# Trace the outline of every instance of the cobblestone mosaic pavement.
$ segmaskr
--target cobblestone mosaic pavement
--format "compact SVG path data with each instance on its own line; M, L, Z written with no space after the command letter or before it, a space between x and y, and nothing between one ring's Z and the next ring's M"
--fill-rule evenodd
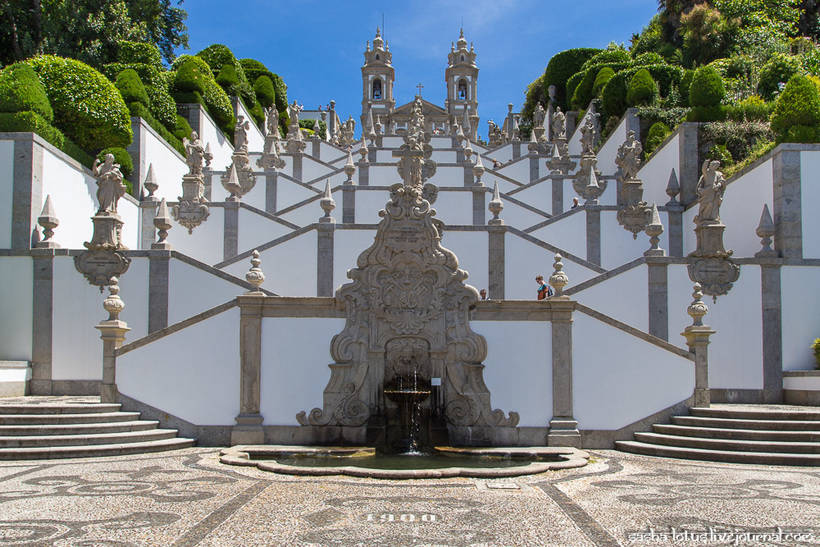
M511 479L456 479L417 481L387 481L333 477L322 478L277 476L251 468L230 467L218 463L218 448L193 448L153 455L90 459L0 463L0 545L118 546L123 545L431 545L723 545L731 543L765 545L820 545L820 469L707 463L655 458L610 451L592 451L593 461L584 468Z

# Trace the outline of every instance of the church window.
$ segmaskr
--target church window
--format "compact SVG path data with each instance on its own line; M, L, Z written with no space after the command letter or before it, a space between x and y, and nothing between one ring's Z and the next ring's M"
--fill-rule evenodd
M375 100L382 100L382 83L380 79L373 80L372 91L372 98Z
M460 80L458 84L457 91L457 95L459 100L466 100L467 98L467 86L465 81L464 80Z
M376 54L375 57L376 60L379 60L380 58L379 54Z
M461 55L460 59L462 63L463 61L464 63L465 58L464 55Z

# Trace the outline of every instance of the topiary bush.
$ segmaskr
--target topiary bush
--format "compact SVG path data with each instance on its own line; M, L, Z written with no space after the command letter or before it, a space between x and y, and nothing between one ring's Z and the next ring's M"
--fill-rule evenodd
M0 112L0 132L32 132L36 133L58 148L63 149L65 142L65 138L62 132L53 126L37 112L30 110L16 112Z
M226 93L216 82L209 66L203 59L195 56L183 55L176 59L172 67L175 71L175 77L172 85L174 98L181 103L189 103L193 102L203 104L208 112L220 128L228 135L232 135L235 123L235 119L232 104Z
M29 65L18 63L7 67L0 72L0 112L6 112L11 113L25 111L34 111L48 123L52 122L55 117L45 90L36 73Z
M115 162L120 164L120 170L125 177L129 176L133 170L133 161L129 154L124 148L118 147L109 147L102 150L96 155L96 159L103 161L108 153L114 154ZM129 187L129 193L131 190Z
M117 42L117 61L124 64L146 64L160 70L162 69L162 61L160 51L154 44L149 43L126 41L125 40Z
M599 70L595 78L592 91L594 97L600 98L604 87L615 74L615 72L612 68L605 66Z
M776 102L771 118L771 127L776 136L777 142L796 142L800 143L817 142L820 128L820 94L813 82L803 75L795 74L788 82Z
M116 79L115 85L120 92L124 100L130 107L131 103L139 103L150 108L150 102L144 86L138 74L132 69L126 69L119 73Z
M771 115L774 105L772 102L768 103L758 96L751 96L741 101L735 105L731 105L727 108L728 118L734 121L768 121Z
M799 60L795 57L782 54L774 54L761 68L757 90L762 97L767 100L771 100L780 90L780 84L788 82L791 77L799 71Z
M687 117L688 121L699 122L716 121L726 119L726 109L722 107L721 103L725 97L726 93L722 78L717 70L709 65L697 69L693 75L689 90L689 103L692 109Z
M242 66L249 81L256 81L260 76L264 75L269 77L273 83L275 91L275 103L278 111L281 113L286 110L288 104L287 95L287 87L279 75L272 72L262 63L254 59L247 58L239 61Z
M604 87L602 94L602 107L604 112L607 117L613 116L619 118L623 115L627 107L626 99L627 89L626 77L624 73L616 73L608 82Z
M611 46L606 49L601 51L590 58L580 67L580 71L585 71L591 68L597 68L603 65L614 63L628 64L632 60L627 50L621 47L613 47Z
M722 166L728 166L734 163L735 161L733 157L725 145L717 144L710 149L706 156L708 159L713 160L719 161Z
M239 79L235 67L230 64L225 64L219 71L216 77L216 81L226 92L230 96L239 96Z
M632 76L627 87L626 101L629 106L641 106L650 104L658 97L658 87L648 70L644 69L640 69Z
M665 140L672 132L669 126L661 122L655 122L649 129L646 140L646 144L644 148L645 152L645 157L649 157Z
M593 88L596 75L595 70L590 69L583 73L583 76L575 88L571 100L571 107L576 110L585 109L589 104L593 97Z
M116 87L101 73L80 61L48 55L42 55L26 61L37 73L45 89L54 112L54 124L85 151L92 152L108 146L126 147L132 141L132 134L129 111Z
M183 116L177 115L176 120L175 126L172 132L175 137L181 141L184 138L190 138L192 131L192 129L188 122Z
M567 80L580 70L581 66L589 59L603 50L592 48L576 48L563 51L553 56L550 60L545 70L543 82L544 90L544 96L548 96L548 89L550 85L555 85L555 99L557 103L562 109L566 110L572 95L568 95Z
M120 72L127 69L132 69L137 73L144 86L149 99L149 107L153 116L167 128L173 128L176 114L176 104L169 91L169 82L172 81L173 73L159 69L151 65L140 63L129 64L117 62L108 64L103 67L102 71L111 81L115 81Z
M690 69L686 69L679 84L679 90L681 97L684 106L689 106L689 95L692 81L695 71Z
M213 73L217 75L217 81L226 91L230 95L241 97L245 104L251 109L256 102L255 94L249 82L242 66L227 46L220 44L214 44L196 54L196 55L206 61ZM221 84L218 76L226 66L231 66L234 72L229 71L227 75L223 77L230 87ZM235 73L235 82L232 74Z
M275 103L275 89L272 80L266 75L261 75L256 80L253 87L258 101L263 107L267 108L271 106Z

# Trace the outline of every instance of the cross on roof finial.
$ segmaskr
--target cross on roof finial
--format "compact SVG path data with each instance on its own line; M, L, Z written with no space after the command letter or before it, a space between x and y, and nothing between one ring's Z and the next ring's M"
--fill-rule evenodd
M422 89L424 86L420 83L416 86L418 89L418 96L421 97L422 93Z

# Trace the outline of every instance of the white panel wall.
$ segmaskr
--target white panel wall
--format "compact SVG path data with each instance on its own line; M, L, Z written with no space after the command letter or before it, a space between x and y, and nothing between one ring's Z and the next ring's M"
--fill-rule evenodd
M321 186L324 186L324 180L333 171L326 166L316 161L309 155L305 155L302 160L302 180L307 183L321 177ZM309 141L307 151L312 150L312 145Z
M277 294L284 296L315 296L317 291L317 234L314 229L273 247L260 251L261 265L266 277L263 287ZM249 261L243 260L232 263L224 269L229 273L243 279L250 266Z
M586 215L582 208L575 213L532 232L531 235L545 242L563 249L573 254L582 258L586 258Z
M48 150L43 148L43 199L50 194L60 224L55 230L54 240L64 248L83 249L83 241L90 241L93 229L90 218L96 212L98 205L96 198L97 187L94 179L66 162ZM126 202L122 198L118 204L124 208ZM33 204L35 208L42 207L42 204Z
M334 253L333 284L334 290L343 284L350 282L346 275L347 271L356 267L356 262L359 255L374 243L375 230L347 230L337 229L334 234Z
M167 240L175 250L208 264L214 264L223 261L224 235L224 208L211 206L209 217L189 234L187 228L172 220L173 227L169 232Z
M315 199L312 201L304 204L291 211L280 215L280 218L300 226L305 226L318 222L320 218L324 216L324 212L320 205L320 199ZM342 218L342 192L340 188L332 192L332 196L336 203L335 209L331 211L331 215L337 222L341 222Z
M438 193L437 201L432 205L436 212L436 217L444 222L448 225L472 225L472 204L473 196L471 191L445 191L443 190Z
M536 184L511 195L516 199L535 207L544 212L550 214L552 213L552 182L548 180ZM487 198L487 203L490 201Z
M393 184L401 182L401 178L395 165L370 165L368 169L368 184L371 186L389 186ZM358 177L358 165L357 168L357 172L355 176ZM354 161L358 163L358 161L354 156ZM434 182L432 178L429 182Z
M245 292L245 288L176 259L171 259L169 269L169 298L168 325L173 324L225 302ZM251 267L248 261L245 265L245 272ZM243 273L240 279L245 279Z
M346 320L339 318L263 318L262 324L261 387L260 410L266 425L298 425L295 415L303 410L308 413L315 407L322 407L322 395L330 376L329 363L333 362L329 351L331 338L343 329Z
M202 107L201 116L201 124L199 137L205 147L209 143L213 157L211 167L217 171L221 171L225 170L230 166L233 149L232 143L215 124Z
M602 145L597 154L598 162L598 169L605 174L615 174L617 170L617 166L615 160L619 147L626 141L627 133L627 117L624 116L614 131L609 136L606 142Z
M507 299L522 299L526 300L535 299L537 286L534 280L535 276L540 273L547 279L553 270L554 254L513 234L508 234L505 240L505 295ZM570 285L579 283L597 275L597 273L564 257L564 269L570 280Z
M264 136L253 118L247 110L241 100L236 99L235 114L244 116L245 120L249 121L250 128L248 132L248 150L254 152L262 152L264 145Z
M721 221L727 226L724 235L724 245L727 250L732 249L735 257L752 257L761 249L760 238L755 234L763 208L763 204L768 204L770 212L772 212L773 196L773 183L772 160L769 159L751 171L729 184L726 189L720 211Z
M356 223L373 224L378 224L381 220L378 214L385 206L390 197L389 192L382 190L357 190L355 200L356 207L355 210L355 219Z
M490 172L486 172L482 177L482 182L484 186L492 190L496 182L498 183L499 191L503 194L520 187L522 185L515 184ZM449 179L448 185L463 186L463 179ZM485 164L485 167L489 169L492 164ZM434 183L438 184L435 180ZM486 200L489 201L490 197Z
M243 208L239 208L239 214L238 237L238 249L239 253L252 249L260 245L268 242L291 232L291 230L285 226L268 218Z
M157 137L152 130L144 129L145 137L143 155L146 174L149 164L153 165L154 172L158 186L155 194L159 199L164 198L168 201L176 201L182 194L182 177L189 171L184 159L180 157L179 153L164 141Z
M124 223L122 230L122 243L129 249L140 249L140 212L137 204L127 199L120 199L118 206L118 212Z
M277 181L277 210L281 210L314 196L317 194L309 189L285 179L279 177Z
M19 361L30 361L32 357L32 338L33 260L28 257L0 257L0 319L0 361L6 360Z
M456 254L459 262L459 268L466 270L470 274L465 283L474 286L478 291L482 288L488 288L488 246L489 238L487 232L462 231L449 231L445 230L442 245Z
M495 159L503 163L512 159L512 144L507 144L499 148L490 152L490 153L486 155L490 158ZM492 163L491 161L487 162L485 160L485 166Z
M430 158L437 163L456 163L457 159L457 151L450 151L434 150ZM391 158L382 161L397 161L397 158L389 157ZM446 144L442 143L444 147L449 147L450 143ZM390 154L392 157L392 150Z
M649 332L648 293L648 269L646 265L642 264L603 281L573 295L579 302L598 311L646 332ZM624 302L627 294L629 299L628 306Z
M816 338L820 338L820 314L817 303L820 292L820 268L808 266L786 266L781 269L781 287L783 327L782 332L782 357L784 370L807 370L815 368L816 363L810 346Z
M522 157L511 163L506 164L497 170L500 174L514 179L525 184L529 182L529 160L526 156L527 152L527 144L522 142Z
M709 309L703 321L718 332L710 338L709 353L709 383L711 388L761 389L763 385L762 344L762 310L760 280L760 267L743 264L738 280L728 294L718 297L716 304L711 297L703 297ZM686 326L691 324L691 319L686 313L686 308L691 302L692 283L689 279L684 265L670 265L668 270L669 334L670 342L685 348L685 340L680 334Z
M666 204L670 199L665 191L673 168L680 182L679 164L680 146L679 142L680 134L675 134L664 147L657 151L640 170L636 176L644 182L644 200L650 203Z
M11 248L12 215L14 176L14 140L0 140L0 248Z
M506 414L513 410L521 415L519 425L525 427L546 427L552 417L552 335L551 324L546 322L471 321L472 329L486 338L488 346L488 355L484 363L484 379L491 396L492 409L501 409ZM508 350L515 347L515 351Z
M820 190L817 183L817 175L820 170L820 152L814 151L801 153L801 191L802 213L803 258L820 258L820 220L817 213L817 208L820 203Z
M633 336L615 327L576 311L573 315L573 393L574 415L582 430L612 430L621 428L691 397L694 390L694 362Z
M233 308L123 355L117 359L117 382L119 391L125 395L197 425L234 425L239 411L239 308Z
M686 256L697 248L696 235L694 231L694 218L697 214L698 208L697 204L696 204L683 212L682 217L683 245L683 254Z
M512 226L520 229L524 229L544 221L549 218L533 212L519 205L504 199L503 194L501 198L504 203L504 208L499 217L504 219L505 223ZM488 204L493 195L488 194L484 200ZM491 214L488 212L488 217L491 218ZM517 198L517 195L513 197Z
M635 239L631 233L618 224L617 217L617 211L601 211L601 254L602 266L607 269L615 268L642 256L645 251L649 249L651 245L648 237L644 232L640 232ZM668 221L666 212L660 212L661 220L664 226L664 231L660 238L659 246L668 252L669 248L668 237Z

